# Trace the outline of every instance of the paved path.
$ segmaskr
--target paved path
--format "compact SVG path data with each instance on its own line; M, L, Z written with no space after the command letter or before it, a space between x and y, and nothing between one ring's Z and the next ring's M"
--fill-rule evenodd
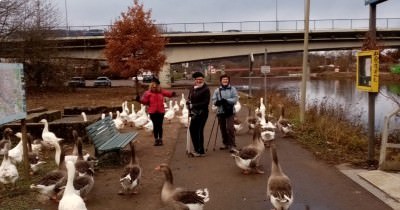
M271 209L272 207L265 197L268 176L270 172L270 156L268 149L262 158L262 164L266 173L261 175L257 174L243 175L228 152L218 150L221 143L220 135L217 141L216 150L213 152L214 134L211 140L206 158L189 158L185 156L186 129L182 128L178 132L177 145L171 160L171 167L176 185L194 189L205 187L209 188L211 198L205 208L210 210L229 209L235 210L252 209ZM293 182L295 200L290 210L304 210L307 204L311 210L348 210L352 209L375 210L383 210L391 208L362 187L340 172L336 167L328 165L315 159L311 153L298 144L293 139L283 138L279 134L276 140L278 155L283 169ZM251 135L246 133L247 129L236 137L239 148L250 143ZM215 115L211 112L205 129L206 145ZM244 119L247 111L242 109L240 119Z

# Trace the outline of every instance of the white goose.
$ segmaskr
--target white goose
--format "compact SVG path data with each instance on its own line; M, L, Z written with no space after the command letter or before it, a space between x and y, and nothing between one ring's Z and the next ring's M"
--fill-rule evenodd
M41 161L37 152L33 152L32 150L32 146L31 142L33 138L28 132L27 136L28 152L28 160L30 165L31 171L31 175L39 170L39 166L47 162ZM10 159L14 164L17 163L21 162L23 159L23 155L22 136L22 132L18 132L14 135L20 139L20 140L17 146L12 149L16 149L8 151ZM18 146L19 148L16 147Z
M42 133L42 137L43 141L48 142L46 143L57 142L62 141L63 139L58 137L52 132L49 131L49 128L48 123L46 119L43 119L39 122L44 123L44 128Z
M140 110L136 113L137 117L138 118L144 115L147 115L146 110L146 106L142 104L140 104L141 106Z
M140 182L142 172L142 168L141 168L137 159L134 144L133 142L130 142L131 155L130 164L126 165L122 174L119 179L122 189L118 194L122 195L123 194L129 193L136 194L138 193L138 189Z
M81 112L82 117L84 122L87 122L87 117L85 112Z
M113 123L114 122L116 128L119 129L125 128L124 127L124 123L122 117L121 118L120 113L118 110L116 111L117 115L115 119L113 119Z
M175 112L177 112L181 109L180 108L177 101L175 100L174 99L174 104L173 108Z
M18 181L19 175L18 171L16 167L10 160L8 156L8 150L10 146L10 144L6 143L5 145L6 153L5 151L4 157L0 166L0 182L6 185L11 184L15 189L16 184L17 179Z
M210 201L209 192L207 188L201 189L197 189L196 191L192 191L181 188L175 187L173 183L173 176L171 170L167 164L161 164L155 169L163 172L165 176L165 180L162 188L161 195L161 199L165 204L173 206L175 210L176 209L200 210L202 210L206 202Z
M124 101L121 106L121 110L122 110L120 113L120 117L123 123L124 122L128 120L129 109L127 107L127 103L129 102L125 101Z
M67 174L67 182L63 196L59 203L58 208L58 210L87 210L84 200L78 195L77 196L76 191L73 184L75 175L75 166L73 162L69 161L66 162Z
M152 132L154 127L153 124L152 120L148 120L148 122L142 127L144 128L146 132Z
M134 108L134 104L132 102L131 107L131 112L128 116L127 121L130 125L132 127L134 121L137 117L137 115Z
M181 113L182 111L182 116L188 116L189 115L189 111L187 107L186 102L183 106L182 110Z
M264 114L265 117L266 109L266 108L264 104L264 100L262 96L260 99L260 104L259 111L263 114Z
M189 120L190 122L189 115L187 114L185 114L181 116L178 116L180 123L182 123L186 129L189 125Z
M294 198L292 189L291 182L287 175L285 175L281 168L280 164L279 164L275 146L274 143L271 147L271 155L272 159L271 168L271 173L268 179L267 190L267 198L276 209L283 210L287 210L293 202L293 198Z
M236 151L236 154L231 154L234 159L236 164L239 168L243 170L242 173L244 174L248 174L253 170L257 173L261 174L265 172L259 169L259 163L261 156L265 150L265 147L260 135L261 135L261 128L259 124L257 124L254 130L252 143L251 144L244 147L239 151Z
M181 99L179 103L179 105L183 107L185 104L186 106L186 100L184 96L184 93L182 93Z
M8 151L8 156L10 160L13 164L16 164L22 162L23 158L23 149L22 138L22 134L19 132L14 135L20 139L18 143L15 147Z
M134 120L134 123L135 127L140 128L142 128L149 120L148 114L143 114L145 115L142 115Z
M170 100L169 103L169 107L167 111L165 112L164 117L164 118L170 122L171 122L171 121L175 116L175 112L172 104L172 100Z

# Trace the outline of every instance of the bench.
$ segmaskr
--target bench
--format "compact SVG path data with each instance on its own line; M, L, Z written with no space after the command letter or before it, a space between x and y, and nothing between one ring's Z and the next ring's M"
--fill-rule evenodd
M89 138L93 143L95 148L95 155L98 159L105 154L111 152L115 152L117 153L121 163L125 163L127 158L122 158L121 150L128 144L133 140L134 140L138 133L136 132L131 132L121 133L117 130L113 121L111 117L107 115L105 118L95 122L86 127L86 131Z

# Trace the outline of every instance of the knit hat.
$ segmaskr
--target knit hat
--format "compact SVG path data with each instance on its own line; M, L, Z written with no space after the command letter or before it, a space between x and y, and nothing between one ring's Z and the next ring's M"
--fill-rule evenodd
M192 74L193 79L194 78L203 77L204 79L204 77L203 73L199 72L196 72Z
M157 84L161 84L160 83L159 79L153 76L152 80L150 81L155 83Z

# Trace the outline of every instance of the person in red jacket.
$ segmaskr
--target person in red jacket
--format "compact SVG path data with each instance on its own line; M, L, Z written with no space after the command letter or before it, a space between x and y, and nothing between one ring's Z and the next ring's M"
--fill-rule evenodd
M176 97L176 93L172 91L163 90L160 86L160 81L154 76L149 86L149 90L145 91L142 97L136 95L136 101L148 106L147 109L147 113L149 114L153 124L153 133L155 140L154 146L162 146L163 144L162 138L163 134L163 128L162 128L165 111L164 104L164 97Z

